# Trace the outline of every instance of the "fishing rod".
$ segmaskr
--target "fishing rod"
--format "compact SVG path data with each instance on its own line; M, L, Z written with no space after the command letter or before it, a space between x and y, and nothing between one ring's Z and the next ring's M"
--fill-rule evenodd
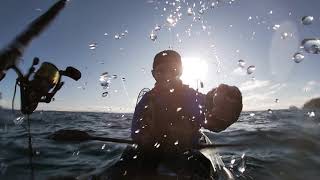
M18 59L23 55L24 50L30 43L34 38L40 35L57 16L59 13L65 6L67 0L61 0L56 3L47 11L42 15L29 24L29 26L22 32L5 48L0 51L0 82L5 77L7 69L8 70L14 67L18 63Z
M14 113L14 102L17 86L20 85L21 107L20 109L23 114L27 115L28 132L29 161L31 172L31 179L34 179L34 169L32 160L33 154L30 119L29 115L33 113L40 102L50 103L57 91L59 91L65 82L61 82L61 76L66 76L78 81L81 77L81 72L72 67L68 67L64 70L60 70L53 64L49 62L43 62L38 70L36 72L34 66L39 65L39 58L35 57L31 66L27 74L24 75L20 69L17 66L19 58L22 57L24 50L35 37L39 36L58 15L65 6L67 0L60 0L46 11L46 12L36 19L6 47L0 51L0 81L4 79L7 71L12 68L16 72L18 77L16 81L12 103L12 110Z

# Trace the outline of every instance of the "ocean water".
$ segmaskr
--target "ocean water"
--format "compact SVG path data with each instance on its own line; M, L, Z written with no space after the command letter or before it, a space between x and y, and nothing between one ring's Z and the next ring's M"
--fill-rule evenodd
M217 150L226 165L238 179L298 180L320 179L320 112L315 111L315 117L309 117L308 112L300 110L276 110L271 113L266 111L252 112L243 112L237 122L221 133L214 133L206 132L210 139L217 143L242 143L246 146L228 148L221 148ZM96 141L90 141L79 143L56 142L46 137L59 129L76 129L85 131L92 135L129 139L132 114L93 113L83 112L47 112L35 112L31 117L31 127L33 147L35 152L33 160L35 179L45 179L58 176L79 176L108 168L113 163L118 160L126 145ZM27 132L24 128L26 121L13 121L17 116L13 115L11 111L0 110L0 179L30 179L30 171L28 155L28 145Z

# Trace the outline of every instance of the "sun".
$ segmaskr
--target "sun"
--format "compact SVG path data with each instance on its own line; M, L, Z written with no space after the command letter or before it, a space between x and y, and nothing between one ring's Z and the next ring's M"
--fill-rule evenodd
M193 88L198 88L200 83L201 82L205 81L207 73L208 73L208 65L206 62L206 61L199 59L201 58L186 57L182 57L182 61L183 71L181 78L181 79L185 85L186 84Z

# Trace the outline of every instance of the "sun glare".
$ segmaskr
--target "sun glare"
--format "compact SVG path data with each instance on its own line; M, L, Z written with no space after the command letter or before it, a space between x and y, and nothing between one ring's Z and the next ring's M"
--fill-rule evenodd
M199 86L200 81L204 81L206 77L208 70L208 66L206 62L207 61L201 60L198 58L184 57L183 59L182 57L183 72L181 78L181 79L185 85L186 84L194 88L197 88L198 84Z

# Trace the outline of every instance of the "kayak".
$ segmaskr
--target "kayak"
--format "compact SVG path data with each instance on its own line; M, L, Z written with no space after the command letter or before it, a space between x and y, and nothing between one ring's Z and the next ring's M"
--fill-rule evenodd
M197 150L189 150L179 154L162 156L158 154L149 154L140 152L136 146L127 146L119 160L110 167L99 172L96 171L90 175L80 176L76 178L78 179L105 180L116 180L120 179L129 180L158 180L163 179L174 180L178 179L181 180L234 180L232 173L227 169L218 153L212 148ZM201 143L212 144L209 138L203 133Z

